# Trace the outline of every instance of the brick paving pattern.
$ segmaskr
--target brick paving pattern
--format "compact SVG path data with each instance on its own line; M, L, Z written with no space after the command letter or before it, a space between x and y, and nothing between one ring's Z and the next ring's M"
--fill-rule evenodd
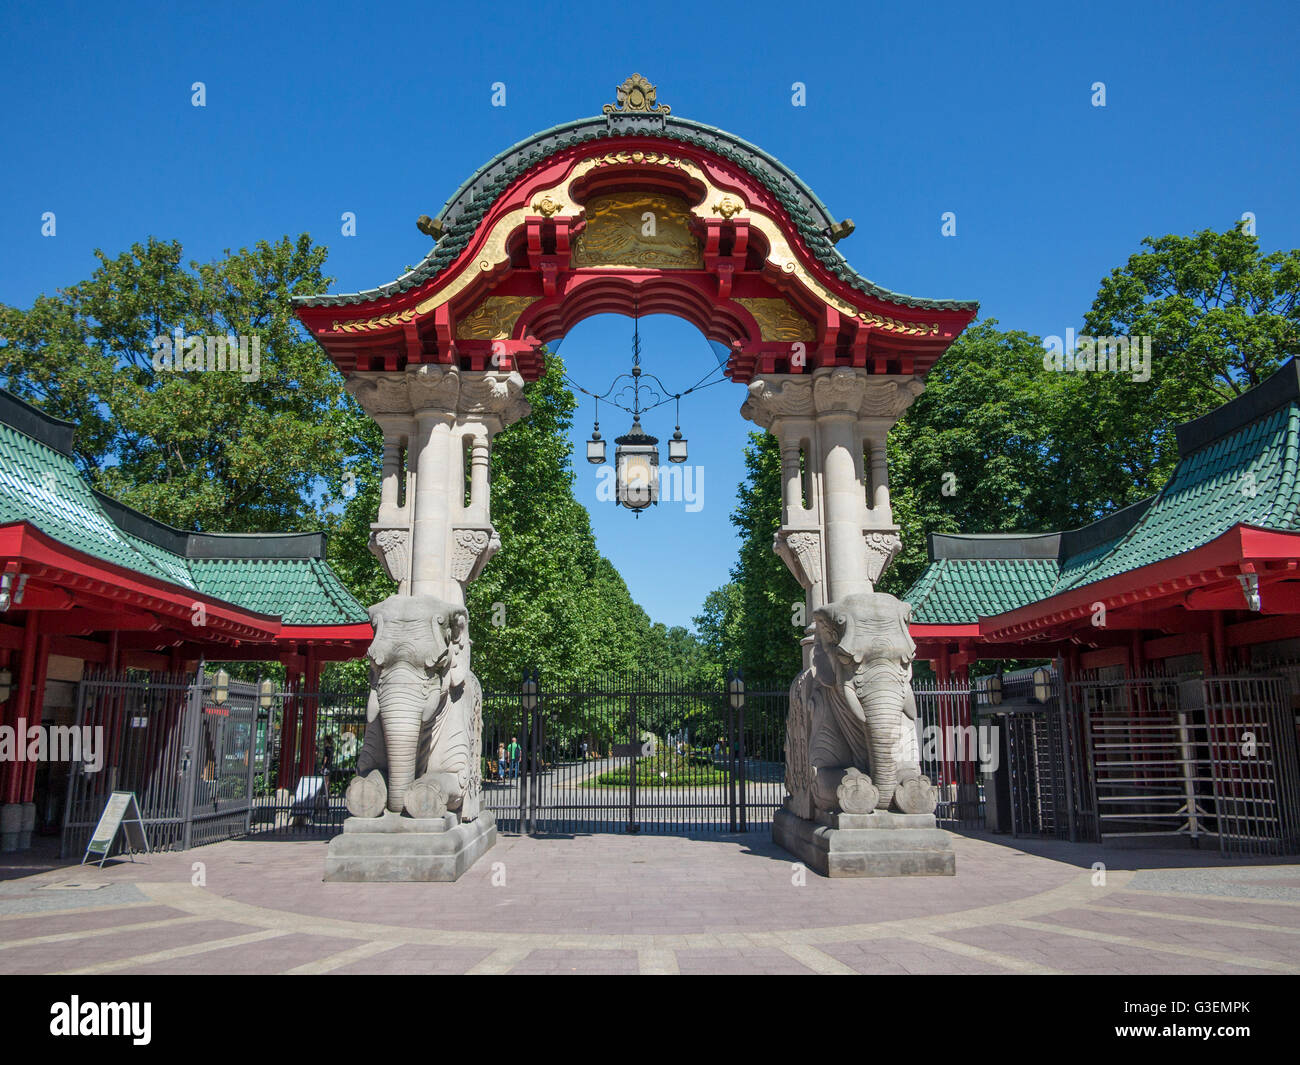
M552 839L506 837L456 884L323 884L324 841L237 841L93 869L24 857L0 863L0 974L62 973L723 974L1300 973L1300 875L1295 861L1231 862L1185 850L1138 851L955 835L957 877L831 881L804 872L758 832L743 835L700 837L594 835ZM1092 867L1105 862L1104 884Z

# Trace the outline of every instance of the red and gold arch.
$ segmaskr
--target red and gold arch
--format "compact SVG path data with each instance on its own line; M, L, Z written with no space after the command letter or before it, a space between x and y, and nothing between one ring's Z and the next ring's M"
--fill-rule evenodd
M822 366L856 366L874 373L923 376L976 313L976 304L897 296L855 275L831 243L853 225L836 225L810 190L770 156L730 134L668 115L649 83L634 74L604 116L578 121L523 142L494 159L425 227L440 239L424 263L396 283L349 296L316 296L299 300L298 314L342 371L397 371L419 363L451 364L465 370L516 369L528 380L542 373L541 345L561 338L580 320L601 313L677 314L729 349L727 376L745 383L757 374L810 372Z

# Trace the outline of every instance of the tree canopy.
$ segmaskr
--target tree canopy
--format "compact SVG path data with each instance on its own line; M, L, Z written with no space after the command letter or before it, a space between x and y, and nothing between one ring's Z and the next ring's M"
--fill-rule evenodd
M925 568L928 532L1046 531L1080 526L1157 492L1178 462L1174 426L1204 414L1260 382L1300 349L1300 250L1262 254L1255 236L1236 226L1224 231L1144 239L1142 249L1103 279L1080 332L1096 337L1151 338L1150 380L1142 381L1134 373L1062 371L1045 368L1043 340L986 318L969 326L930 371L924 391L889 434L892 509L905 546L881 584L881 589L902 596ZM734 519L743 538L731 583L711 593L696 624L708 645L738 656L746 668L776 668L786 660L790 620L776 605L802 596L770 548L780 517L780 470L774 437L753 433Z

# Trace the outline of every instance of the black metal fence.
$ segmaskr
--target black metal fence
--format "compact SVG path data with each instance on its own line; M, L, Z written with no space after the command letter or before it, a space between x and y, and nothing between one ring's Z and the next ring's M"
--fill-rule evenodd
M257 833L277 832L292 835L332 836L338 833L347 815L344 791L355 773L365 731L369 689L355 686L310 692L291 687L264 697L258 711L254 761L255 771L251 831Z
M118 674L90 673L80 685L75 727L94 730L104 763L97 769L85 761L70 766L60 851L65 858L82 853L113 791L134 791L153 849L186 848L246 833L251 812L256 684L231 680L227 689L215 691L212 676L196 675Z
M946 828L982 826L984 815L983 783L979 773L979 734L973 727L973 713L976 703L975 691L968 682L916 679L911 689L918 709L916 723L921 770L938 790L938 802L935 812L936 820Z
M784 729L789 691L769 685L733 692L724 684L708 685L662 674L619 673L594 676L582 684L551 690L534 678L536 691L485 693L483 745L484 801L502 830L538 834L606 832L741 832L768 824L784 799Z

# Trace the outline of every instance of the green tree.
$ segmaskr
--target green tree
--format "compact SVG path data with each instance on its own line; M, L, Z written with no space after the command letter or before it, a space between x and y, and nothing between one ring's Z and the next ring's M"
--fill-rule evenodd
M321 271L327 253L304 235L243 249L216 262L183 264L181 244L151 239L114 258L96 250L99 265L89 279L38 300L28 310L0 305L0 377L5 387L55 415L77 421L76 460L98 489L179 528L244 532L317 529L326 521L315 497L323 478L337 480L360 445L349 433L348 407L340 376L291 313L290 295L322 291L330 281ZM184 337L237 336L257 340L260 349L256 380L250 372L171 372L154 368L157 338L173 338L178 329Z
M781 521L780 453L775 436L768 433L752 432L745 450L746 481L738 487L738 502L731 521L741 532L740 554L731 574L733 584L739 585L740 611L739 639L733 641L734 660L752 681L783 681L793 677L801 667L800 641L804 632L796 622L796 609L802 609L805 594L780 558L772 550L773 537Z
M692 619L698 635L698 640L711 661L724 671L740 668L740 640L744 630L743 591L740 584L734 580L709 593L702 604L701 613Z
M572 448L567 437L576 405L573 395L563 383L563 364L557 355L547 353L545 374L524 388L533 413L496 436L491 463L493 520L503 545L468 591L475 669L488 687L515 688L524 668L537 667L548 685L573 685L599 672L647 667L656 660L649 616L634 602L620 575L598 551L586 509L575 499Z
M1168 478L1178 459L1174 426L1202 415L1256 385L1300 351L1300 250L1262 254L1257 238L1236 225L1221 233L1206 229L1190 236L1170 235L1142 240L1143 248L1103 280L1084 324L1089 335L1151 337L1152 361L1150 381L1137 382L1129 375L1106 373L1076 375L1087 379L1073 426L1078 442L1089 439L1092 447L1087 464L1080 463L1071 488L1081 498L1102 506L1121 506L1153 494Z

